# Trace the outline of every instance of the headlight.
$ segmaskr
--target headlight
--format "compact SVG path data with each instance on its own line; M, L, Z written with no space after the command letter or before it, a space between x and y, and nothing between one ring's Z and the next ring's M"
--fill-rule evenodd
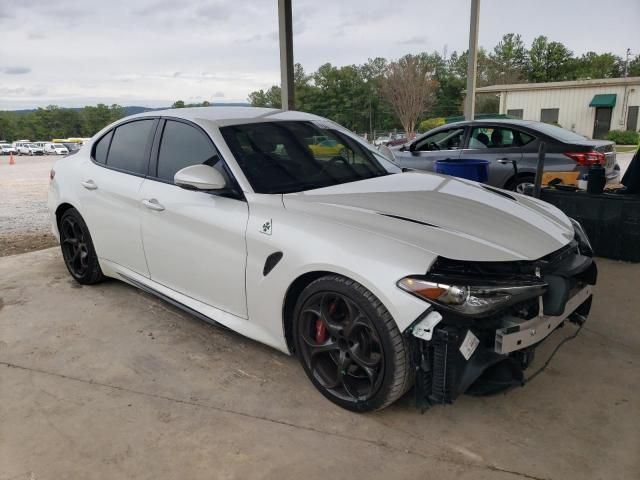
M426 276L410 276L402 279L397 282L398 287L424 300L462 315L475 316L485 316L510 305L526 299L542 295L547 286L544 282L530 281L525 281L517 283L487 282L480 283L473 281L465 282L461 279L433 278Z
M574 228L575 237L578 243L581 253L588 256L593 256L593 249L591 245L588 237L581 224L576 220L570 217L570 220Z

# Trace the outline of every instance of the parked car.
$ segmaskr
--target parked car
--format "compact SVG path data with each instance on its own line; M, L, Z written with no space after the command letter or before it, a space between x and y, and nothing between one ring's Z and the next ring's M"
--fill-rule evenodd
M67 154L71 155L75 153L80 150L81 147L82 146L75 142L62 142L62 146L63 144L67 149L69 153Z
M386 145L391 139L391 137L387 136L380 136L373 140L373 145L378 146Z
M388 146L395 146L402 145L406 144L409 140L407 137L401 136L403 137L398 137L390 140L384 145Z
M16 148L18 152L18 155L43 155L44 153L43 148L37 146L31 143L24 143L20 142L16 144Z
M17 152L18 153L16 148L10 144L6 143L2 143L1 145L0 143L0 154L4 155L8 155L12 154L17 155Z
M397 165L406 168L433 171L437 160L450 159L484 159L490 161L488 184L501 188L523 192L525 187L534 181L540 142L545 142L546 148L545 171L572 172L586 172L591 165L598 163L606 167L607 183L616 183L619 178L619 167L616 162L615 142L600 140L590 140L575 133L554 125L539 122L510 119L488 119L448 124L432 130L417 138L412 142L399 147L391 148ZM517 165L517 175L513 165L514 160Z
M44 147L44 154L61 155L68 155L69 151L65 145L60 143L46 143Z
M345 147L336 140L327 138L323 136L316 136L307 140L307 144L315 156L320 156L331 157L340 155L345 151Z
M112 276L166 300L204 320L221 325L287 353L296 353L311 382L330 400L347 409L359 412L383 408L402 396L415 382L420 407L451 402L464 391L494 391L498 376L502 386L519 384L536 347L565 321L585 322L597 273L588 240L579 224L540 200L471 182L423 172L404 173L359 137L331 121L307 113L245 107L181 109L149 112L121 119L102 130L79 153L53 164L48 203L54 233L59 237L64 263L74 280L87 286ZM339 157L316 156L304 139L322 135L345 146Z

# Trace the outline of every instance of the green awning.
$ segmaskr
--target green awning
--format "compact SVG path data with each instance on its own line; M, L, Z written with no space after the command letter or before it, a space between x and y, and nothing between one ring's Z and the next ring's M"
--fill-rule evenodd
M591 107L614 107L616 103L616 94L596 94L591 101L589 105Z

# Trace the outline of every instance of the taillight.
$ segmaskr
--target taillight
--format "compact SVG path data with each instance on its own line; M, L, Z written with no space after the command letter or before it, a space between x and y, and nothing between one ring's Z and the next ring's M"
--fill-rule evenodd
M576 161L579 165L586 166L590 166L598 164L603 165L605 164L605 157L604 153L593 151L589 152L567 153L564 154Z
M50 181L52 181L54 179L55 175L55 171L56 170L52 169L50 171Z

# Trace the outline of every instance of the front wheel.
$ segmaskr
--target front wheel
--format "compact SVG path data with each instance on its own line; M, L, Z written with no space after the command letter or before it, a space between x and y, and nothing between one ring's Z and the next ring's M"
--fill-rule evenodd
M79 212L74 208L70 208L64 212L59 222L60 243L63 256L66 265L69 272L78 283L86 285L98 283L104 279L88 228Z
M358 412L382 409L401 397L411 386L412 374L408 347L389 312L373 294L357 282L338 275L329 275L316 280L307 286L298 299L294 313L294 335L298 355L306 374L319 391L327 398L341 407Z

